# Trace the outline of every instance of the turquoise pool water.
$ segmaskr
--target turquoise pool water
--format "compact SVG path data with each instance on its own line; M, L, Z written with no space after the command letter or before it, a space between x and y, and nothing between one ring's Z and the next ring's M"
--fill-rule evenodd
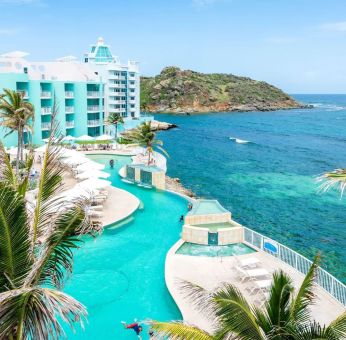
M188 212L188 215L194 215L213 214L227 213L228 211L220 205L220 203L216 200L200 200L193 204L192 210Z
M233 256L249 254L255 252L255 250L242 243L220 246L201 245L185 242L176 252L177 254L195 256L205 256L209 257L224 256Z
M126 157L103 156L95 155L92 159L106 164L106 171L111 173L110 179L113 184L134 194L141 200L144 208L137 211L131 219L120 223L120 227L107 228L102 235L94 239L86 238L85 243L75 254L73 275L67 282L64 290L83 303L88 309L89 316L85 331L78 329L75 335L67 329L68 339L136 339L135 333L131 330L124 330L119 321L131 322L135 318L142 320L148 318L163 320L180 319L181 315L165 286L164 275L164 266L165 256L170 247L178 240L182 228L178 218L187 212L187 202L179 196L173 194L146 189L122 182L117 174L120 167L130 162L130 158ZM111 157L116 160L114 169L110 169L108 164ZM147 335L143 334L143 339L147 339Z

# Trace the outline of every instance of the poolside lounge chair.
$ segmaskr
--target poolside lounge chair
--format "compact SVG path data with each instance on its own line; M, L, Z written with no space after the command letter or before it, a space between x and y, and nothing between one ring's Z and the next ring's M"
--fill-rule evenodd
M242 268L256 268L261 262L258 258L254 257L250 257L248 258L242 259L238 259L238 261Z
M264 292L268 291L272 284L272 280L268 279L264 279L266 280L255 280L251 281L252 284L250 290L249 288L250 294L252 294L259 291Z
M249 270L241 268L243 267L236 266L235 268L238 274L238 276L241 280L241 282L243 282L247 279L256 279L260 277L269 277L270 273L270 272L263 268L251 269Z

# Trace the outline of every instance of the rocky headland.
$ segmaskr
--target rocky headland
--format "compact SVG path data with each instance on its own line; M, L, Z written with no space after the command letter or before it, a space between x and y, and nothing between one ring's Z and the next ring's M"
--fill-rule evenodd
M205 74L188 70L182 70L176 67L167 67L162 70L160 74L154 77L141 77L141 110L154 113L178 113L185 114L209 112L250 111L270 111L282 109L307 108L307 106L299 103L281 90L265 82L255 80L245 77L236 76L231 74Z

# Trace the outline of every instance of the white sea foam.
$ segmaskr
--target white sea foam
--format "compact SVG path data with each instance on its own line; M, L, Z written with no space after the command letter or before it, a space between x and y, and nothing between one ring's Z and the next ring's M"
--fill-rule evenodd
M346 110L346 107L344 106L336 105L332 104L320 103L311 103L312 106L316 108L326 109L326 111L337 111Z
M244 140L237 138L233 137L229 137L229 139L236 142L237 143L243 144L250 143L252 142L245 140Z

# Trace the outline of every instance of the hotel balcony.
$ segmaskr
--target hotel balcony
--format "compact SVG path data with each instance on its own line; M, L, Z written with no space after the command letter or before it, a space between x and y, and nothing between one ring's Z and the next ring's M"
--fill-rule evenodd
M65 106L65 113L74 113L74 107L72 106Z
M49 91L42 91L40 95L41 98L47 99L51 98L51 92Z
M17 92L21 94L23 98L24 99L28 99L29 95L28 97L28 92L23 90L18 90Z
M66 128L73 128L75 124L74 125L74 120L70 121L66 121Z
M98 105L94 106L87 106L87 111L90 112L99 112L100 110L100 106L96 106Z
M74 98L74 92L72 91L65 91L65 98Z
M117 84L109 83L109 87L112 88L110 87L117 88L121 88L125 89L126 87L126 85L121 84Z
M109 102L111 104L126 104L126 101L124 100L114 100L110 99Z
M129 88L136 88L136 84L129 84Z
M87 122L87 126L90 127L100 126L101 124L100 120L88 120Z
M132 104L136 104L136 100L129 100L129 103Z
M50 107L42 107L41 110L41 115L51 115L52 113L52 108Z
M41 129L44 130L50 130L51 128L51 123L49 122L45 122L41 123Z
M99 98L100 96L100 92L96 91L87 91L87 97L90 98Z

